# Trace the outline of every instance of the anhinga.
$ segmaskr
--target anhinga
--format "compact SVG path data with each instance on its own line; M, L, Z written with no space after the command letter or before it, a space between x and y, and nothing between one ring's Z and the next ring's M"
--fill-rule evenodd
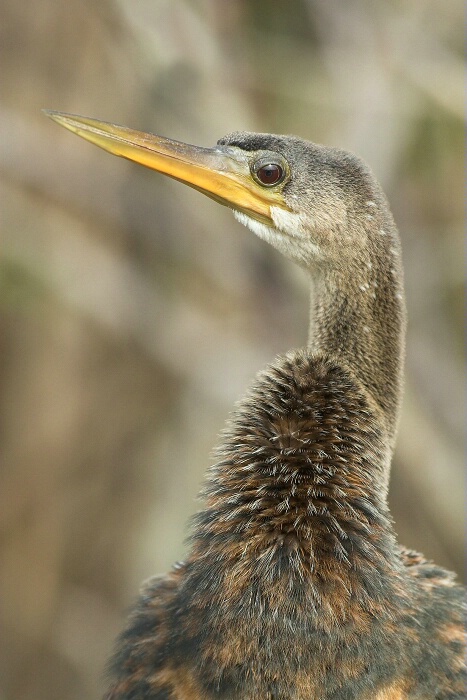
M174 177L233 209L236 219L308 271L313 286L309 346L278 358L258 375L251 389L233 413L204 489L204 508L196 515L187 560L146 585L112 661L112 682L106 700L460 700L465 697L463 589L453 583L453 575L397 545L387 504L388 479L401 401L406 320L399 236L384 195L370 170L355 156L293 137L238 132L221 139L214 148L200 148L91 119L49 112L55 121L106 150Z

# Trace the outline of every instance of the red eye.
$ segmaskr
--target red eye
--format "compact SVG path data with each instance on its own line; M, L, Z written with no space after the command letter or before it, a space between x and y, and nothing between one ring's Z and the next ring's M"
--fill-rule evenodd
M272 186L280 182L283 177L284 172L282 167L280 165L273 163L266 163L268 164L261 165L255 172L257 179L264 185L268 186Z

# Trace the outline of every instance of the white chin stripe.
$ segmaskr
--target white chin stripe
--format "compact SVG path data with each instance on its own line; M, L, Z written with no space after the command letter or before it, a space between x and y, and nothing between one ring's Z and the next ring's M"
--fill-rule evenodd
M238 210L233 210L234 217L242 224L248 228L259 237L267 242L272 243L272 234L274 230L271 226L264 224L242 212L236 211Z
M289 240L287 234L283 234L274 227L264 224L253 218L252 218L245 214L234 210L234 215L237 220L248 228L260 238L270 244L288 257L293 257Z
M312 258L318 257L320 252L317 246L305 237L300 219L296 214L286 212L276 207L271 207L271 213L275 226L270 226L262 223L242 212L233 210L234 215L237 220L248 228L260 238L264 240L280 251L285 256L301 265L305 265L309 264L310 254ZM286 223L285 232L281 230Z

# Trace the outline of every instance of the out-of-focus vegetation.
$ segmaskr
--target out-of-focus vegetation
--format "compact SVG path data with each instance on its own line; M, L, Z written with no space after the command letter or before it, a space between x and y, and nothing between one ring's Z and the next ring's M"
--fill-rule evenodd
M220 1L216 0L84 0L20 2L5 0L0 4L0 387L0 700L82 700L102 693L104 662L141 580L183 556L187 517L196 509L196 493L227 413L257 371L277 353L306 342L308 306L307 281L302 273L234 221L229 212L181 185L103 153L50 122L39 112L42 107L88 115L204 145L236 129L290 133L356 151L370 163L388 194L402 234L410 319L405 407L391 486L391 503L400 541L460 572L462 559L462 407L460 391L462 367L462 132L462 6L458 1L412 0L371 3L366 0Z

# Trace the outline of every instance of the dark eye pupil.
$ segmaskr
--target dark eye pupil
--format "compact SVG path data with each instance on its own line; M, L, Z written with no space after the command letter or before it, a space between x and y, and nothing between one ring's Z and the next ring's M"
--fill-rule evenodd
M282 168L279 165L270 163L262 166L257 170L256 175L258 179L262 184L269 185L273 185L277 183L282 178L283 172Z

